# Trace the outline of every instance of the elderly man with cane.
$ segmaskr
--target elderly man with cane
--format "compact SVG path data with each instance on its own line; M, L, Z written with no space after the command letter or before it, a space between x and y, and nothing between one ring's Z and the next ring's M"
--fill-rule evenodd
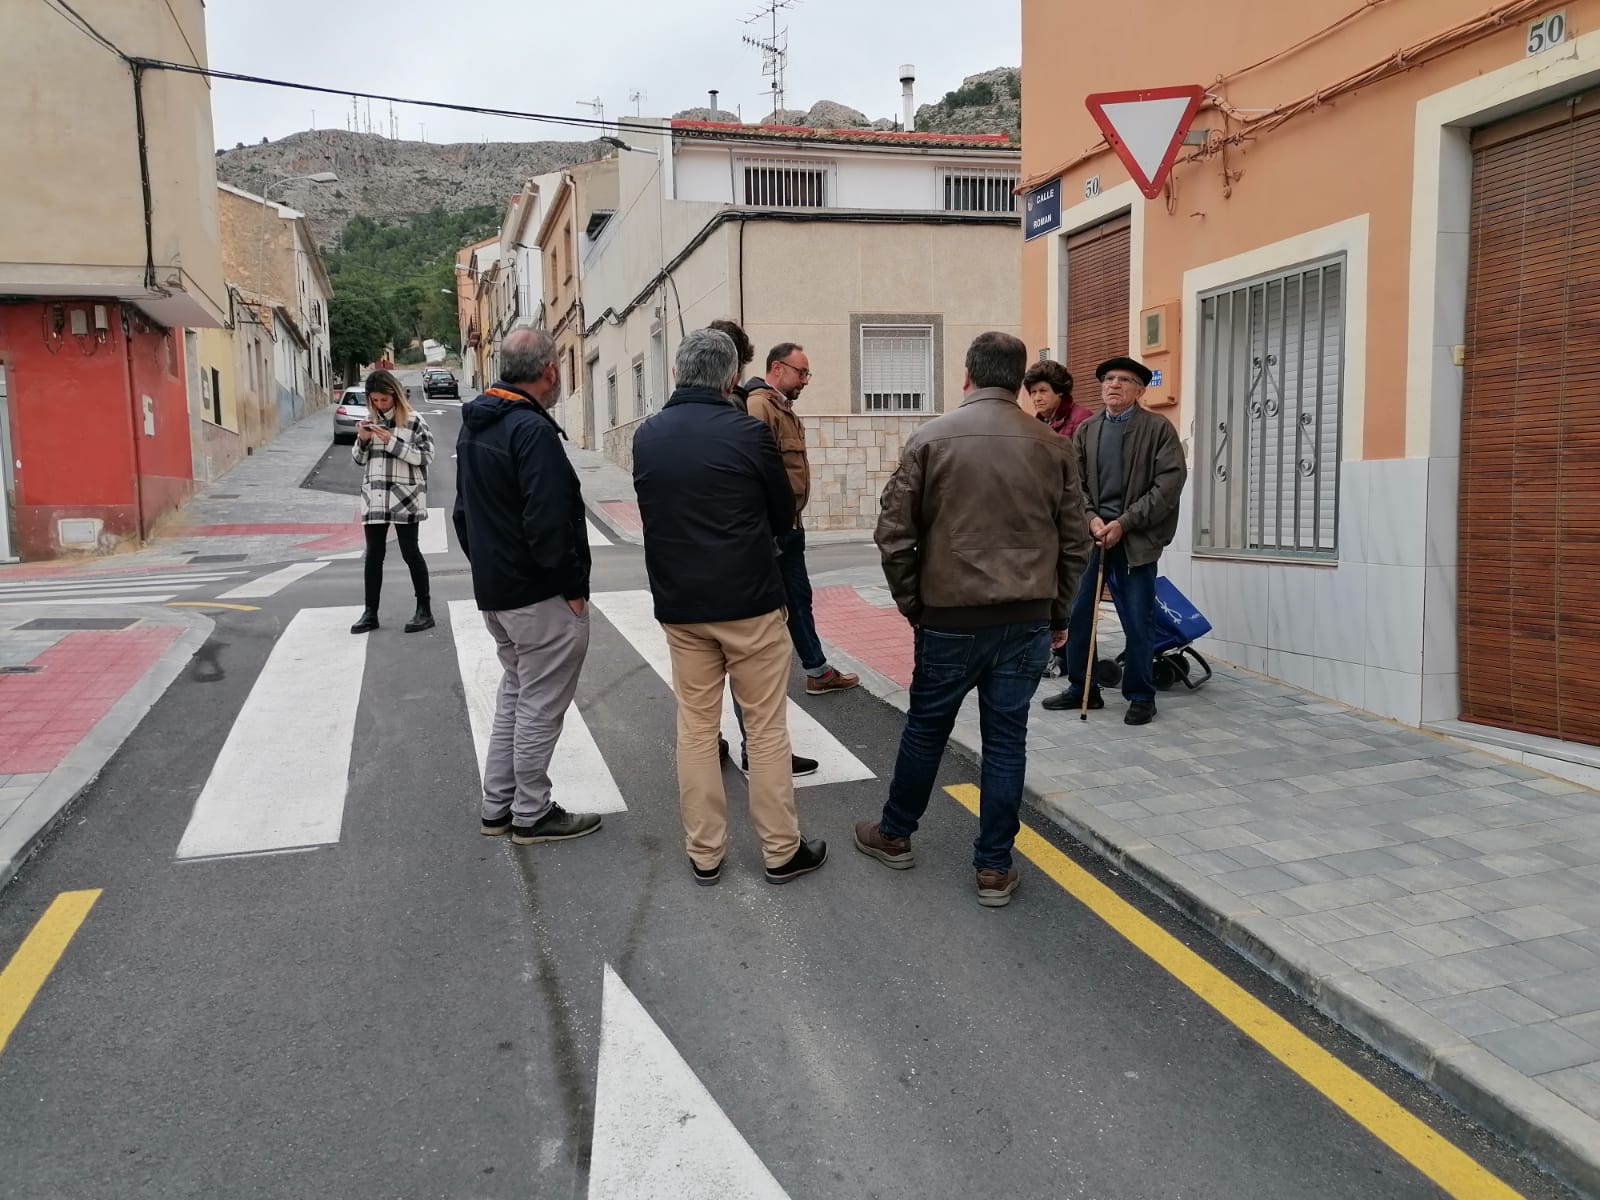
M1177 529L1180 496L1188 474L1180 440L1170 421L1138 405L1153 375L1149 367L1131 358L1117 356L1097 368L1106 408L1081 426L1074 437L1082 484L1083 516L1095 544L1091 570L1085 572L1070 616L1066 663L1070 687L1041 703L1049 710L1077 710L1086 718L1087 710L1103 708L1103 700L1092 678L1098 606L1105 576L1112 576L1114 599L1126 638L1122 689L1129 705L1123 721L1130 725L1147 725L1156 715L1152 627L1158 559Z

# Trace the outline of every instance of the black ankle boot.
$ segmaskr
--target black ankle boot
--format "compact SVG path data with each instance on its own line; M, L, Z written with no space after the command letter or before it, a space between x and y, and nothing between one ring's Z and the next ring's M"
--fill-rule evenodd
M423 631L435 627L435 621L431 611L431 605L429 599L419 599L415 613L412 619L404 625L404 631L408 633Z
M357 622L351 626L351 634L363 634L379 628L379 622L376 608L365 608Z

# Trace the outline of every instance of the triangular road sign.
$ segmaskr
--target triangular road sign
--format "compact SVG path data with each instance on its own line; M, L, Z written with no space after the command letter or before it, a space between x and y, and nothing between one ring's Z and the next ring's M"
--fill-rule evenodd
M641 1004L607 963L604 973L601 1035L588 1200L687 1200L734 1197L744 1200L790 1200L787 1194Z
M1085 98L1089 112L1147 199L1159 196L1186 133L1205 96L1205 89L1197 84L1163 88L1094 94Z

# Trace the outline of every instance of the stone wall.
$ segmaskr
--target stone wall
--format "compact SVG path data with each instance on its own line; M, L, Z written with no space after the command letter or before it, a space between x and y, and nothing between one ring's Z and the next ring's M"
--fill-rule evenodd
M904 416L828 414L803 416L812 471L812 492L803 522L811 530L871 529L877 521L880 493L897 466L905 440L929 417L922 414Z
M634 435L638 427L646 418L639 418L606 430L602 434L603 452L605 459L626 471L631 475L633 467L632 447Z

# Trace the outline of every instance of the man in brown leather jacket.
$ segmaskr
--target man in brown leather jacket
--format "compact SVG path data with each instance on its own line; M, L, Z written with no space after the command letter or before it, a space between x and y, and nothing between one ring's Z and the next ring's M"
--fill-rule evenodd
M1092 541L1083 520L1077 458L1069 443L1020 407L1017 400L1027 366L1026 346L1012 335L992 331L978 337L967 351L965 397L959 409L924 424L906 443L897 471L884 489L876 535L888 584L900 611L915 628L915 663L907 720L881 819L861 822L854 829L857 848L896 870L913 866L910 838L927 807L942 756L962 701L976 687L983 729L980 824L974 852L979 904L1005 906L1019 882L1011 857L1023 791L1028 708L1052 647L1064 644L1069 605L1088 560Z
M812 377L804 347L787 341L772 348L766 358L767 376L753 378L745 383L747 413L766 423L779 448L794 497L795 512L793 529L778 538L779 565L786 589L789 631L806 677L807 695L825 695L854 688L860 681L856 675L839 671L829 664L815 627L811 586L805 559L805 535L801 519L809 497L810 471L803 425L793 405Z

